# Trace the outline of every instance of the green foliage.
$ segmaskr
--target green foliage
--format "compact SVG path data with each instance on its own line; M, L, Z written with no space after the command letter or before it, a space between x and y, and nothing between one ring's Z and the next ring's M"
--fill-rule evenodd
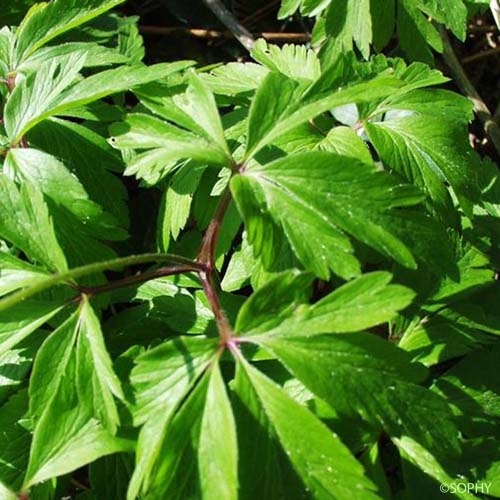
M256 45L252 62L229 64L198 71L190 60L146 65L140 62L145 51L134 18L123 18L107 12L122 1L54 1L33 6L19 26L0 29L1 126L0 141L0 498L54 499L74 495L82 499L294 499L407 498L421 491L437 497L441 485L459 487L459 498L472 498L466 484L486 484L490 495L499 497L500 386L497 380L500 326L497 274L500 193L497 166L471 149L466 135L473 108L464 97L440 87L447 79L427 65L379 55L369 58L372 44L379 51L392 37L395 11L401 44L412 60L441 47L436 29L424 16L430 16L463 38L467 11L463 1L283 1L281 14L318 15L318 34L328 39L319 55L305 47ZM102 14L111 26L99 39L93 27ZM367 61L346 50L353 42ZM75 493L82 479L89 491Z
M367 59L372 49L379 52L387 46L396 31L400 47L411 60L432 61L432 49L441 53L444 48L436 25L445 25L461 40L465 39L468 16L477 4L488 5L489 0L282 0L279 17L285 19L299 10L303 16L316 17L316 24L312 39L318 44L326 43L331 47L342 50L352 50L354 46Z

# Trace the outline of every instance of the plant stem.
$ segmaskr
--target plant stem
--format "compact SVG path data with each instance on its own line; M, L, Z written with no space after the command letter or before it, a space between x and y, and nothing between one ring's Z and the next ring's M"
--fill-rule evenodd
M232 329L226 316L222 308L218 295L213 273L206 271L200 271L199 275L203 288L206 297L214 314L217 327L220 335L221 345L226 346L230 343L233 337Z
M203 266L194 261L180 256L168 254L143 254L141 255L133 255L108 261L99 262L72 269L66 272L52 275L28 288L23 289L0 300L0 312L47 289L63 284L71 284L78 278L91 274L112 270L134 265L158 262L167 262L175 265L188 266L194 270L198 271L203 270Z
M241 44L249 51L253 48L255 41L251 33L244 27L238 21L226 7L222 4L220 0L204 0L205 4L228 29Z
M166 27L150 25L141 25L140 28L141 33L149 35L171 36L186 35L201 39L212 40L226 40L234 38L234 34L230 31L225 31L201 29L178 27ZM305 33L295 32L258 32L255 36L269 41L295 43L303 43L310 42L311 36Z
M221 306L215 281L214 274L216 271L215 264L216 250L221 227L226 213L231 201L231 193L228 187L222 196L216 209L214 216L206 230L198 256L197 261L203 268L199 273L204 292L214 314L222 345L228 346L233 338L233 333L230 325Z
M210 274L215 268L215 258L216 248L220 231L225 214L231 201L231 194L228 188L221 198L215 212L214 216L209 225L205 233L201 247L198 255L197 262L205 267Z
M101 286L91 287L74 286L81 293L86 295L90 298L98 294L105 293L114 290L128 287L155 279L184 273L195 272L199 270L198 266L177 265L179 266L163 267L153 271L140 274L111 282Z

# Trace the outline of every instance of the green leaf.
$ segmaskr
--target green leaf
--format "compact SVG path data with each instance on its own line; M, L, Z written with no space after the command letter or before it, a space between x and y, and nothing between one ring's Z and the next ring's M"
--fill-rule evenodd
M127 498L134 500L141 490L148 488L153 470L162 458L162 444L173 414L207 367L214 355L217 347L217 340L197 337L187 338L172 339L138 357L136 361L137 365L131 372L131 381L135 394L135 399L133 407L134 423L138 425L144 423L139 436L137 452L136 467L130 484Z
M453 205L445 184L450 184L458 198L465 201L464 207L469 213L471 204L478 201L480 193L474 154L467 142L465 127L441 118L432 118L428 116L412 116L408 117L392 119L376 123L366 123L365 128L381 159L387 166L396 171L408 180L424 190L438 213L445 215L448 220L455 218Z
M211 339L196 337L184 337L165 342L157 347L146 352L136 360L137 364L132 371L131 380L136 395L134 405L134 422L138 425L153 417L159 412L165 414L177 404L204 370L214 355L217 347L217 339Z
M130 449L130 442L124 439L114 437L105 428L94 414L93 387L95 380L89 366L75 349L70 358L58 389L39 421L34 431L29 463L24 484L26 488L50 478L61 476L77 469L103 456Z
M2 313L0 321L0 355L4 354L21 342L53 317L65 306L60 302L53 302L37 300L31 300L22 302Z
M28 341L24 342L0 356L1 375L0 380L0 404L4 403L6 399L22 385L24 385L25 378L31 368L34 355L39 344L39 339L35 337L31 337Z
M306 408L298 404L274 383L246 362L241 360L242 366L278 438L290 461L306 486L306 492L310 491L315 498L349 497L354 487L358 498L377 498L372 483L364 476L362 467L334 433L320 421ZM301 438L304 434L308 436L307 442Z
M44 269L32 265L4 252L0 252L0 296L4 295L38 281L42 281L47 278L47 274Z
M203 173L202 169L193 170L191 165L187 164L178 171L173 174L172 179L163 197L158 222L158 237L160 248L164 251L168 251L171 236L176 241L180 233L187 223L190 213L194 193L198 187Z
M366 145L353 129L349 127L339 126L331 129L323 140L317 144L316 148L325 151L329 151L337 154L343 156L351 157L360 160L368 165L373 164L373 160L369 150Z
M24 183L19 190L14 182L2 174L0 178L0 237L5 238L19 248L30 258L46 266L51 270L63 272L67 269L65 257L61 250L55 235L51 219L42 194L36 187L29 183Z
M497 429L500 412L500 383L495 375L499 349L494 346L491 351L481 350L467 355L457 364L436 380L432 387L436 392L447 399L453 406L461 421L461 426L469 436L477 435L479 437L484 437Z
M123 2L123 0L56 0L49 3L38 4L29 12L16 33L17 42L16 47L16 58L19 63L50 41L63 33L89 21Z
M37 119L56 105L64 91L72 84L85 64L86 54L77 52L52 58L40 67L37 71L30 74L22 81L17 83L5 106L4 113L4 119L5 129L9 138L13 144L20 140L23 135L35 124Z
M29 182L35 186L58 205L74 215L85 227L79 230L84 231L91 231L95 236L107 239L123 239L127 237L120 229L116 220L90 199L84 188L77 178L56 158L39 150L28 148L15 148L8 153L4 167L4 172L20 182Z
M31 437L30 432L22 425L22 421L27 409L28 399L25 391L21 391L12 396L3 406L0 406L0 427L2 431L0 434L0 483L10 488L15 491L19 491L21 487L28 460ZM0 487L0 495L3 494ZM4 496L0 496L3 500Z
M263 81L256 93L251 105L248 126L248 132L245 159L254 157L260 150L299 125L312 119L318 115L339 106L356 102L364 102L387 96L394 92L401 84L398 80L386 77L376 78L368 82L359 83L345 88L334 91L330 88L328 92L313 92L305 93L306 87L302 86L283 75L276 73L270 73Z
M372 18L370 14L370 0L360 0L356 2L351 2L347 0L337 0L331 4L326 15L326 22L325 29L335 37L335 42L341 50L352 50L352 42L354 41L357 47L365 59L368 59L370 52L370 46L372 42Z
M211 373L201 425L198 453L200 480L202 497L207 499L236 500L238 496L238 484L237 471L238 455L235 423L231 407L220 371L219 364L215 363L210 369Z
M394 441L405 457L431 477L437 480L440 484L449 487L453 485L457 486L461 482L449 475L435 457L417 442L407 436L399 438ZM455 496L464 500L470 500L478 498L468 492L467 488L456 488Z
M397 208L417 204L422 197L413 187L399 183L391 176L357 160L325 152L310 152L286 157L267 164L248 167L243 174L232 178L231 187L236 202L245 222L250 242L257 256L266 250L272 255L265 264L269 267L276 256L270 246L274 243L268 236L266 231L270 218L275 225L282 228L295 253L304 266L320 277L327 278L330 269L346 279L360 273L351 242L345 233L374 248L384 255L407 267L415 268L415 260L407 245L393 233L388 218L396 225L396 220L401 217L400 224L405 225L405 212ZM318 245L315 238L317 234L322 234L322 243Z
M17 500L18 496L12 491L7 488L1 481L0 483L0 496L5 500Z
M397 15L397 30L401 47L407 54L410 60L420 60L428 63L432 63L433 58L431 50L427 47L427 43L435 50L439 52L443 51L442 42L437 29L430 21L428 17L424 15L420 9L420 5L411 0L399 0Z
M118 413L113 399L113 395L119 399L124 400L124 396L119 379L113 370L111 359L106 349L100 323L87 298L84 296L81 308L79 321L78 324L79 332L77 348L81 357L87 357L89 366L95 371L94 381L96 394L95 398L101 400L96 404L103 405L102 409L98 412L103 421L110 430L115 431L119 421Z
M160 79L189 67L192 63L183 61L159 64L148 67L142 65L124 66L95 74L71 86L70 85L85 62L78 53L55 58L50 63L43 66L43 70L31 74L16 87L9 99L5 109L5 127L11 141L15 143L33 127L50 116L63 115L70 110L93 102L113 94L127 91L136 86Z
M142 489L145 500L152 500L158 498L175 498L200 497L196 451L199 446L200 430L203 410L205 403L209 378L206 372L173 418L170 411L166 411L167 419L162 415L157 422L165 422L165 427L161 432L156 422L150 421L153 427L147 423L143 430L149 426L149 439L157 449L156 456L157 462L153 464L152 471L148 470L145 483ZM134 500L139 490L134 488L132 480L127 496L128 500ZM144 448L145 443L140 444L142 452L151 453L151 451ZM156 428L157 433L153 435L152 431Z
M37 70L52 59L58 57L73 53L78 53L85 57L84 68L89 68L107 66L126 63L128 59L114 49L101 46L95 43L77 42L70 42L62 45L50 46L41 49L31 56L17 67L18 73L27 74Z
M282 0L280 9L278 14L278 18L280 19L284 19L294 14L299 7L302 1L303 0Z
M97 500L109 500L110 498L125 499L128 485L134 465L133 455L129 454L121 453L113 455L106 456L90 464L89 478L92 490ZM113 477L113 481L109 481L109 477Z
M461 356L484 344L492 343L496 336L500 335L500 318L495 300L497 289L496 284L479 290L471 297L452 303L448 308L443 308L434 314L423 314L421 320L408 328L399 344L403 348L411 352L415 359L429 366Z
M293 500L303 498L304 485L300 478L295 471L280 443L263 407L243 368L239 363L236 367L236 376L231 385L233 391L232 402L237 423L237 433L239 453L239 465L238 476L240 484L239 496L243 500L250 500L256 497L263 498L289 498ZM252 449L252 453L243 451Z
M48 406L51 400L57 393L63 378L67 371L67 367L71 357L75 342L78 330L79 312L76 311L52 333L46 339L37 353L30 379L29 393L30 399L29 404L31 417L39 418Z
M247 93L255 90L260 84L268 72L266 68L260 65L252 63L244 63L230 62L230 63L216 67L208 73L201 73L199 76L213 93L217 94L228 95L235 95ZM156 98L159 96L152 94L151 98Z
M366 274L340 287L312 305L298 308L273 330L267 330L274 334L287 334L305 329L310 335L328 333L346 333L360 331L390 321L401 310L410 304L415 295L413 291L400 285L389 284L392 278L390 273L379 271ZM252 324L247 322L239 330L253 333ZM256 328L255 333L265 331L265 324ZM239 315L244 314L243 308Z
M398 436L407 435L412 437L432 451L436 450L445 455L459 452L458 434L447 402L429 390L414 384L422 381L426 373L422 366L410 363L411 355L372 334L361 333L328 335L309 335L297 330L289 330L288 335L255 337L256 341L281 360L290 372L300 380L310 390L342 414L359 414L368 421L379 425L390 435ZM441 426L434 426L438 414Z
M124 165L122 161L104 138L82 125L68 121L52 118L43 122L43 126L36 127L30 131L28 138L31 145L52 155L60 160L79 180L92 200L99 204L108 212L116 217L122 227L127 228L128 224L127 192L118 178L110 172L123 172ZM95 182L97 176L100 182Z
M127 149L134 148L144 151L130 162L125 173L129 175L135 175L140 178L151 176L151 172L158 172L162 177L176 166L179 161L187 159L218 166L228 165L230 160L225 153L218 145L206 139L149 115L143 114L129 114L125 122L116 123L111 126L110 131L112 137L110 141L115 148Z
M281 73L291 78L296 79L316 80L320 76L321 72L320 63L316 54L313 50L300 45L291 45L287 44L282 47L267 44L264 39L258 39L251 52L252 58L267 67L272 71Z
M228 158L232 157L226 142L221 120L215 99L212 93L196 73L191 72L189 79L189 85L186 92L176 100L177 105L182 109L204 130L206 139L216 144L221 151L225 153Z
M247 333L267 331L278 325L288 318L302 305L301 312L305 307L311 293L311 285L314 278L309 274L291 271L281 273L251 295L242 306L238 314L235 331Z

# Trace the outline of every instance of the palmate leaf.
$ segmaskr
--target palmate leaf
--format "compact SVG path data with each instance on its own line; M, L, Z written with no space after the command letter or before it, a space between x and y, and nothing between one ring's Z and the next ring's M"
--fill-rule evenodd
M254 392L272 431L279 441L291 463L305 485L306 493L310 491L314 497L319 499L348 497L354 487L357 497L371 499L378 498L370 481L364 476L362 467L334 433L333 433L306 408L297 403L272 381L246 362L240 359L239 374L240 380L237 393L243 405L254 406L248 399L249 392ZM307 434L307 441L302 438Z
M339 76L335 68L334 75L326 73L312 84L308 82L299 83L280 73L271 72L266 76L257 90L249 112L247 139L245 157L247 159L254 157L260 150L296 127L333 108L352 103L370 101L388 96L403 85L400 80L383 75L368 82L355 83L342 89L338 83L336 90L332 92L332 88Z
M144 151L140 154L129 164L125 173L129 175L135 175L140 178L151 175L152 171L159 171L163 175L176 166L179 161L188 159L212 165L228 165L228 157L220 147L206 139L149 115L143 114L129 114L125 122L117 123L111 126L110 131L112 137L110 141L114 147L122 149L138 149Z
M151 102L148 95L140 92L138 94L144 104L158 114L178 124L182 128L145 114L131 114L124 123L115 123L110 130L112 137L110 143L119 149L136 149L142 152L129 162L126 174L136 176L154 184L179 165L182 159L210 165L232 167L233 161L226 141L220 116L212 93L202 79L194 72L189 75L189 84L185 92L168 95L165 100Z
M62 475L75 470L105 455L130 450L131 444L128 440L116 438L108 431L94 414L95 401L91 393L95 378L89 365L77 360L78 355L73 352L66 367L65 373L57 390L37 424L33 437L29 463L24 484L25 488L48 479ZM88 390L82 390L85 385Z
M36 357L30 389L30 413L37 419L25 484L26 488L49 478L65 474L95 460L101 456L130 449L130 441L113 437L119 423L119 417L113 397L124 398L120 383L113 371L110 358L105 346L98 319L85 297L80 308L47 338Z
M398 183L393 177L355 159L324 152L310 152L286 157L267 164L248 166L243 175L235 176L230 183L232 191L247 228L249 242L253 245L256 255L262 255L267 266L271 266L277 257L273 240L268 234L280 228L286 236L297 257L305 267L320 277L327 278L330 270L346 279L359 274L360 270L349 235L373 248L406 267L415 268L418 259L437 269L453 266L445 232L439 225L423 215L399 209L421 202L421 194L411 186ZM416 243L412 235L419 227L434 234L432 252L426 251L424 242ZM440 252L441 259L432 261L438 241L442 242ZM322 234L322 241L318 244L315 238L317 234Z
M5 128L10 139L14 144L25 134L38 123L51 116L62 115L71 110L93 102L113 94L129 90L133 87L157 80L161 78L191 66L191 62L162 63L148 67L142 65L124 66L107 70L91 76L78 82L71 86L80 70L84 65L85 55L80 53L75 53L64 56L56 57L43 66L41 70L31 74L17 85L10 97L5 108Z
M301 330L289 329L283 334L256 337L256 341L280 359L290 372L300 380L310 390L342 414L359 414L365 419L378 425L390 435L397 437L406 435L412 437L428 449L446 456L459 453L458 431L446 401L427 389L417 385L425 376L424 367L410 363L411 355L374 335L363 333L319 335L302 334ZM437 418L441 426L434 426Z

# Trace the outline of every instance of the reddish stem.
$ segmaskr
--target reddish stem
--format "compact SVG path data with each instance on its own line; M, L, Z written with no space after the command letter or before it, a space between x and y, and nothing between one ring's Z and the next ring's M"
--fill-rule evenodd
M228 188L221 198L215 212L214 216L205 233L201 247L198 256L197 261L205 267L208 273L212 273L215 269L216 250L218 239L225 214L231 201L231 194Z
M228 320L223 310L218 295L214 275L216 271L215 265L216 251L219 236L224 217L229 207L231 200L231 193L228 188L221 198L215 212L214 216L205 233L198 256L197 262L205 268L199 273L204 292L214 314L222 345L229 348L234 335Z
M163 267L153 271L136 275L95 287L89 287L77 286L75 287L80 294L85 294L90 298L98 294L105 293L114 290L127 287L155 279L168 276L184 273L200 271L201 267L197 263L193 262L193 265L182 265L167 267Z
M214 315L217 327L220 335L221 345L226 346L230 343L233 337L233 333L231 327L223 310L220 302L214 281L213 273L209 273L208 271L200 271L199 274L203 289Z

